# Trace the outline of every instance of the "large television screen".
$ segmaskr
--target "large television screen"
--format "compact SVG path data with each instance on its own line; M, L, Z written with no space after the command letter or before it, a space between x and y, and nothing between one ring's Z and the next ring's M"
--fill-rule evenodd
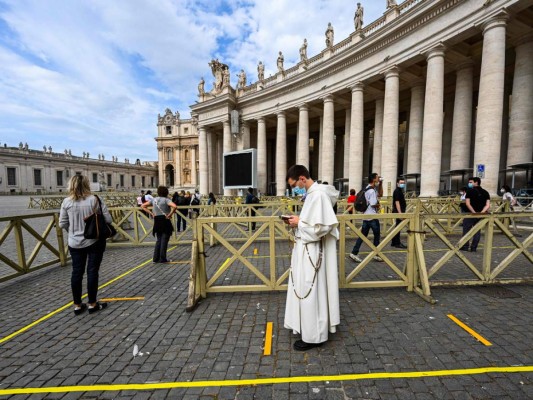
M224 189L245 189L249 187L256 188L257 184L257 172L256 149L246 149L248 150L237 151L228 153L224 153L223 173L224 183Z

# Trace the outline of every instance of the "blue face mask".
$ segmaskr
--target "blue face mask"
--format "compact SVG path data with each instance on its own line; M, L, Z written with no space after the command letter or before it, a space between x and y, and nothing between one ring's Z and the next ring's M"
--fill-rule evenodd
M470 189L474 187L473 183L468 183L468 188L470 188Z
M405 188L405 184L399 184L399 188L404 189Z

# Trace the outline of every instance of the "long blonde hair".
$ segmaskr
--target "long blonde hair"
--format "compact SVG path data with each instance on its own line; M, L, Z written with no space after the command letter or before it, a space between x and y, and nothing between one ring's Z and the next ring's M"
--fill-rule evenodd
M91 195L89 180L86 176L75 174L70 178L68 187L69 195L72 199L76 201L81 199L85 199L87 196Z

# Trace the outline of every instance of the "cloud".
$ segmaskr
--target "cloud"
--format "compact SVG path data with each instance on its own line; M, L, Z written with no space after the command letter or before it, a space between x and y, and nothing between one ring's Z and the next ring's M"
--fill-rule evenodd
M309 43L308 52L309 58L324 48L324 32L329 21L335 27L335 43L348 36L353 29L353 14L356 4L346 6L346 0L165 0L151 1L135 0L51 1L31 0L0 0L0 141L17 146L19 141L28 142L31 148L39 149L46 144L58 149L72 148L74 155L87 151L94 155L103 152L108 159L112 155L130 159L155 160L157 156L155 141L157 115L169 107L188 119L190 106L196 98L198 80L203 76L209 89L213 80L208 63L214 57L230 65L233 86L238 72L242 67L248 74L248 82L255 82L257 61L262 60L266 66L265 75L276 72L275 62L279 49L284 52L286 69L298 61L298 50L305 37ZM367 24L383 13L385 5L375 3L364 10Z

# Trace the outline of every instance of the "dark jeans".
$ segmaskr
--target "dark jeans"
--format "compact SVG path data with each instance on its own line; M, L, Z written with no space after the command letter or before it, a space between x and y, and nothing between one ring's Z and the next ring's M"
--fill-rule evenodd
M480 220L481 219L473 218L464 218L463 223L463 236L471 230ZM472 239L472 243L471 248L472 249L476 250L478 246L480 239L481 235L481 231L477 231L474 235ZM468 248L469 242L466 242L464 245L465 248Z
M256 215L256 211L252 208L250 213L251 217L255 217ZM256 229L256 222L254 221L255 222L251 222L251 229L254 230Z
M156 238L157 238L155 246L153 258L153 262L167 262L167 251L168 243L170 238L170 234L164 233L156 233Z
M180 232L181 230L185 231L186 229L186 219L178 212L176 213L177 217L177 231ZM180 227L182 224L183 228L181 229Z
M81 304L82 288L83 278L85 271L86 263L87 265L87 280L88 302L93 303L97 302L97 297L99 274L99 270L103 257L106 246L106 240L100 240L93 244L84 248L75 248L69 247L72 261L72 266L71 285L73 297L73 302L76 304Z
M394 247L394 245L399 245L401 244L400 233L399 231L393 238L391 243ZM399 219L396 219L396 226L398 226L401 222L403 220Z
M372 220L364 220L361 231L366 238L371 228L374 236L373 242L374 246L378 246L380 242L380 224L378 219ZM359 252L360 247L362 243L362 239L358 238L352 251L352 254L357 255Z

